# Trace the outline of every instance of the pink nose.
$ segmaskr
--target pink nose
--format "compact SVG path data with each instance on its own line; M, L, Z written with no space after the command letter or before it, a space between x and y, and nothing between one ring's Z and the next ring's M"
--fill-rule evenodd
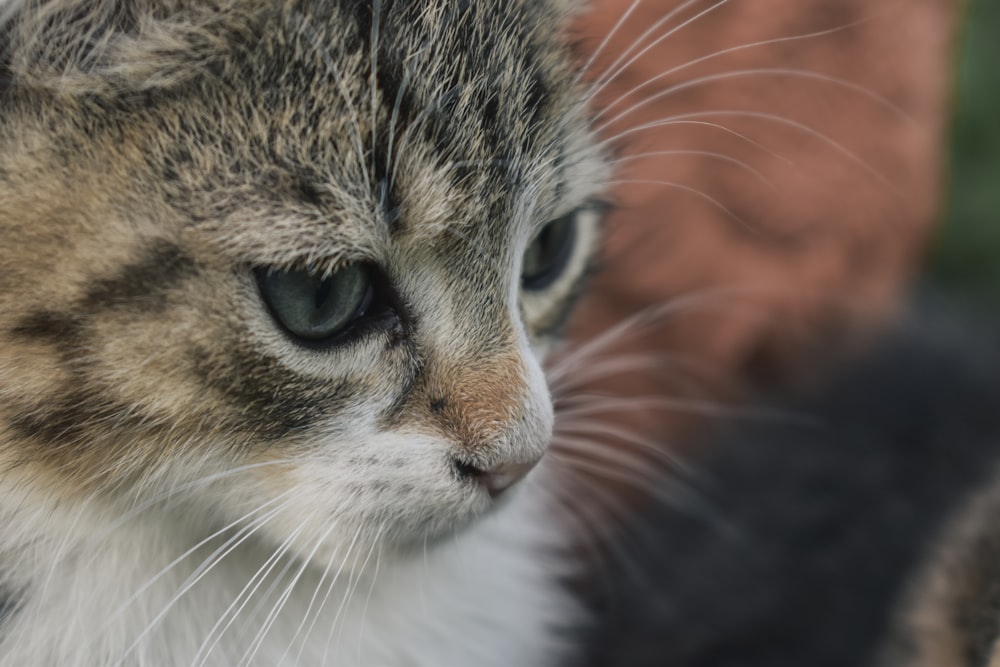
M536 459L530 462L512 463L504 464L487 471L482 472L480 476L480 482L494 499L520 481L533 469L540 459Z
M505 463L486 470L461 462L456 462L456 467L461 477L475 479L489 494L492 498L496 498L523 479L537 464L540 458L525 462Z

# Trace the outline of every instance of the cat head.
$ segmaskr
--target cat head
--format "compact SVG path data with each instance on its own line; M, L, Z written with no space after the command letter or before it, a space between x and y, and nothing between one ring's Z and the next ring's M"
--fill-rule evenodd
M215 524L273 510L260 534L322 552L350 540L406 545L447 533L486 510L544 454L554 417L541 366L542 356L571 303L596 242L595 200L605 173L569 51L552 33L567 8L538 0L475 2L386 0L51 2L22 0L6 4L0 123L0 447L5 487L62 498L98 498L115 508L169 495L169 504Z

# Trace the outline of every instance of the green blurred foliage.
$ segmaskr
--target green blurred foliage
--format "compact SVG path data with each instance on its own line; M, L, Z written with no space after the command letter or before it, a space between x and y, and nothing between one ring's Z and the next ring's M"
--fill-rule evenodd
M946 210L946 220L934 250L931 275L934 282L968 292L1000 298L1000 0L973 0L968 9L959 59L955 112L952 130L952 157L949 200Z

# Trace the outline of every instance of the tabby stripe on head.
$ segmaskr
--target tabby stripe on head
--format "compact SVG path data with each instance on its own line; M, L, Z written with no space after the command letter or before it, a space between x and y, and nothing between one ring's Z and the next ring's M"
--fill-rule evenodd
M80 300L66 311L39 309L22 318L11 330L12 337L26 341L47 343L55 349L67 378L58 395L50 396L47 400L23 406L10 422L11 427L23 437L64 444L78 444L86 439L85 426L110 420L132 427L139 427L151 420L133 407L113 400L94 388L88 378L86 365L81 363L80 352L86 348L88 324L103 312L126 309L134 313L158 314L166 307L165 294L196 270L194 262L175 245L159 239L149 246L138 261L124 266L113 276L96 280Z

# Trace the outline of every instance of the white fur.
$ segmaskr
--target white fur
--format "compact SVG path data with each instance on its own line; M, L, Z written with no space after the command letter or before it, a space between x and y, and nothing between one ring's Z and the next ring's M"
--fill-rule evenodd
M24 582L32 592L5 629L0 649L2 667L38 665L85 666L121 664L161 667L200 664L227 667L238 665L481 665L544 665L559 651L551 627L571 620L572 607L556 587L556 562L541 483L546 471L541 469L505 507L450 541L407 556L390 559L368 547L356 553L331 591L320 567L297 558L279 559L250 600L207 655L204 650L205 639L239 592L274 552L252 538L223 559L194 587L170 605L185 581L222 539L205 546L157 579L157 574L197 540L191 528L202 522L183 510L143 512L108 532L114 509L94 503L72 507L32 497L36 526L45 526L45 537L19 535L11 516L4 517L2 543L21 544ZM242 661L293 575L302 573L250 662ZM271 596L263 595L274 581L280 581ZM262 613L250 614L258 603Z

